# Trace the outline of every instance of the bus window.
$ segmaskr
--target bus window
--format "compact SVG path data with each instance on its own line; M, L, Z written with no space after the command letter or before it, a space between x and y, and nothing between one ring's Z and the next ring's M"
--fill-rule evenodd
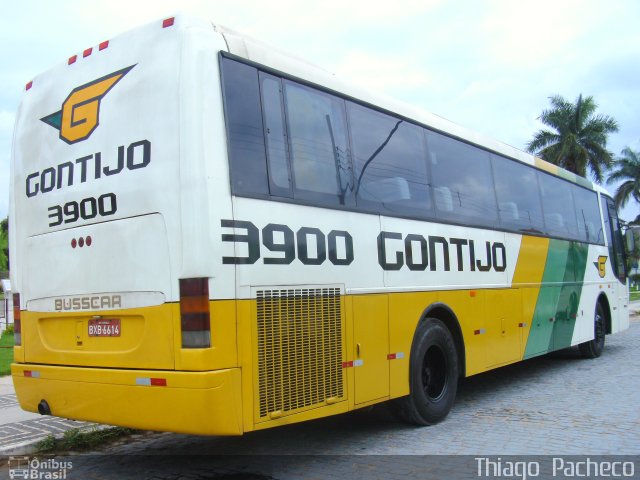
M608 242L610 258L616 277L622 282L626 282L625 258L623 238L614 202L611 198L606 198L606 203L603 207L604 216ZM600 197L604 199L606 197Z
M546 230L546 233L550 235L568 239L578 239L578 230L575 212L573 206L571 185L567 182L561 179L542 172L538 172L540 188L541 192Z
M525 232L542 233L544 229L544 224L536 170L525 165L496 155L492 155L493 169L501 225L509 229L519 230Z
M222 59L223 73L223 82L225 105L225 113L227 120L232 191L236 194L269 194L268 189L263 130L262 115L260 108L260 101L257 70L253 67L227 59Z
M344 101L319 91L285 80L285 101L290 139L295 197L329 203L344 205L348 203L353 184L352 175L348 153Z
M443 135L428 131L427 136L428 157L433 180L435 204L438 217L486 226L493 227L497 226L498 218L496 200L491 170L489 153Z
M589 243L604 244L604 240L598 204L597 195L595 192L577 186L573 186L573 194L575 207L575 211L577 216L579 239Z
M260 72L260 78L264 123L264 131L266 142L270 183L270 194L289 197L291 193L286 134L282 102L281 80L276 77Z
M423 130L414 125L362 106L349 102L347 106L352 142L356 184L355 188L356 200L359 207L371 207L380 213L411 214L423 216L431 207L425 158L426 159Z

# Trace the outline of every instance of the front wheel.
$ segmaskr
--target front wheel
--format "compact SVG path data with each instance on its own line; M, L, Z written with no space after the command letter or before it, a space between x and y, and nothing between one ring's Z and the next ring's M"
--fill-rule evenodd
M418 425L432 425L444 419L450 411L456 396L458 377L458 358L456 348L452 336L444 324L438 319L429 318L420 324L416 332L410 360L410 394L406 397L395 400L396 410L403 420Z
M606 331L605 318L604 310L601 303L597 303L594 319L594 339L578 345L581 355L585 358L598 358L602 353L604 348Z

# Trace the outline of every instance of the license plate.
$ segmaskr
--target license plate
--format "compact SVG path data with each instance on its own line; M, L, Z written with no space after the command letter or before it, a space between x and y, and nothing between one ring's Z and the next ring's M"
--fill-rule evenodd
M117 337L121 335L121 324L120 319L111 319L102 318L98 319L90 319L88 325L88 335L91 337Z

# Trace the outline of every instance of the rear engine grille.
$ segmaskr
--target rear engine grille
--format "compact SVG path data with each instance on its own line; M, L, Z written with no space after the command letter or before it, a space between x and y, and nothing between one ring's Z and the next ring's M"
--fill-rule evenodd
M300 288L300 289L257 290L257 325L259 384L259 418L279 415L327 403L332 403L343 396L342 351L342 322L340 288Z

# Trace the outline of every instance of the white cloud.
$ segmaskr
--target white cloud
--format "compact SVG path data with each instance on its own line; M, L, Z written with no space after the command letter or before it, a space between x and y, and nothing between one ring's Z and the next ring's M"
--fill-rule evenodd
M539 126L535 119L548 104L548 96L558 93L573 100L580 93L593 95L603 111L619 120L621 132L611 137L610 148L617 153L624 145L638 145L637 119L640 115L640 86L637 82L640 62L640 30L636 27L640 12L640 2L620 0L479 0L398 0L388 3L367 0L283 1L244 0L211 2L204 0L154 0L64 1L37 0L4 4L0 24L0 148L6 151L0 153L0 217L6 212L1 201L8 182L6 171L13 119L26 82L35 75L87 47L144 23L182 11L200 15L247 33L318 64L368 88L380 90L522 149Z
M11 112L3 110L0 110L0 135L4 136L7 135L12 135L15 119L15 112Z

